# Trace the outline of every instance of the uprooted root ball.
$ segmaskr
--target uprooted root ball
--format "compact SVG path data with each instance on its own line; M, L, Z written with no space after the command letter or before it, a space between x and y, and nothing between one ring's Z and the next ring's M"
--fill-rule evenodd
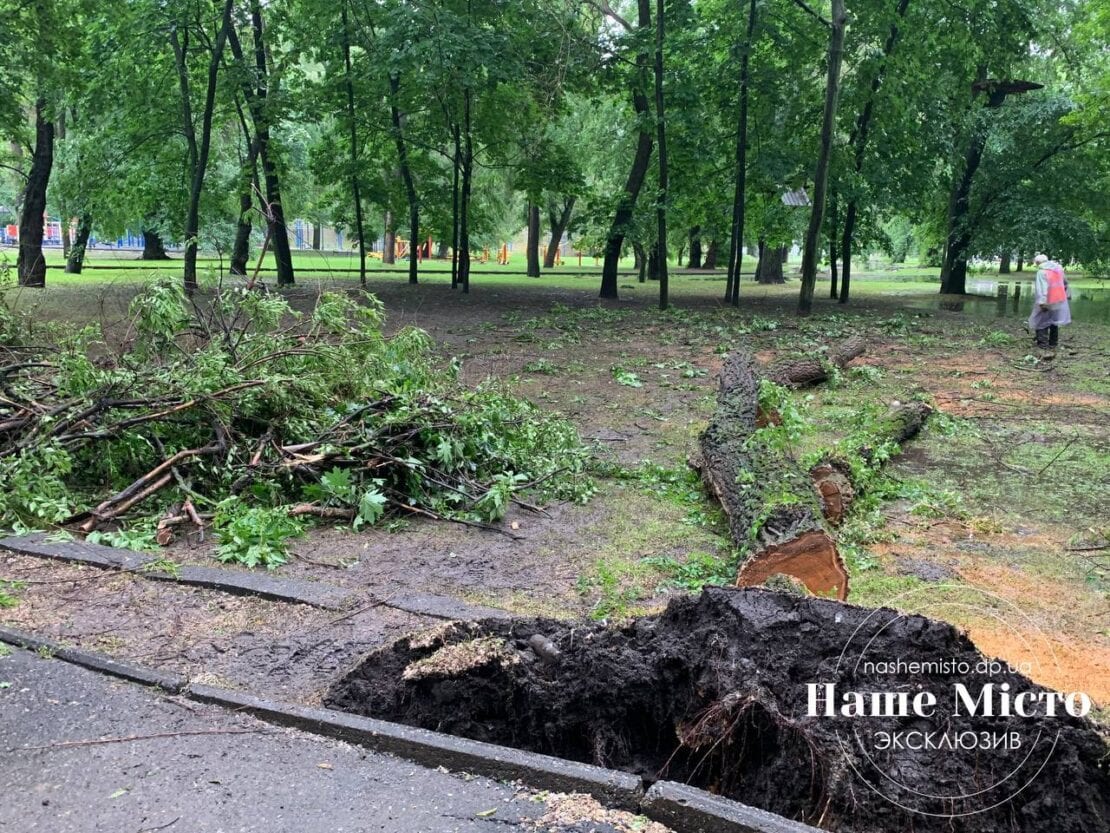
M992 718L954 712L951 691L958 681L974 689L986 681L951 671L964 661L972 666L985 659L955 627L929 619L764 591L714 588L697 597L674 599L664 613L615 627L534 619L454 623L430 635L405 638L374 653L330 690L325 701L330 707L468 737L692 784L783 815L842 831L1089 831L1106 829L1110 805L1105 743L1088 720L1074 717ZM807 683L832 682L841 690L935 692L938 702L934 718L809 716ZM869 737L876 732L908 729L1003 734L1016 731L1028 742L1021 748L984 751L903 750L875 753ZM878 663L900 659L939 663L934 673L891 676ZM989 681L1018 690L1044 691L1019 675L1005 670ZM864 645L873 666L856 662ZM955 820L945 815L982 810Z

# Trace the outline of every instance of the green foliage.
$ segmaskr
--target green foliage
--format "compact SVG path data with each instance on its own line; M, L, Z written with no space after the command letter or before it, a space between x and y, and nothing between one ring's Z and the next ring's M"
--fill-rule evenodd
M26 586L24 582L18 581L0 580L0 609L15 607L19 602L19 598L16 594Z
M537 499L588 500L595 488L585 472L589 455L572 425L491 384L470 390L456 383L456 365L444 366L434 355L430 338L420 330L405 328L389 339L382 334L382 306L375 297L324 293L309 314L299 314L279 295L218 287L206 304L188 302L176 282L157 281L131 304L135 349L113 361L91 359L99 336L87 329L63 338L58 350L12 381L14 393L57 410L26 426L22 447L11 444L0 479L0 523L19 528L51 526L125 488L175 453L206 448L212 451L180 461L174 480L137 509L148 518L185 499L222 508L219 514L227 558L273 566L281 559L281 541L295 530L272 521L271 514L303 499L316 503L315 509L350 511L354 528L375 524L403 505L462 520L500 521L516 493L527 490ZM152 524L133 523L98 538L141 549L151 546ZM243 505L233 511L225 499L240 495ZM140 400L120 391L142 391ZM57 439L38 443L36 434ZM81 431L69 428L79 418Z
M138 551L156 551L159 547L155 535L155 530L150 523L142 526L110 531L92 531L86 537L86 541L107 546Z
M749 447L753 448L760 444L782 450L789 450L799 441L809 426L804 407L788 388L765 379L761 379L759 385L759 406L761 413L769 416L777 414L779 424L770 424L755 431L749 439Z
M247 506L232 496L218 504L214 520L214 526L218 541L217 556L220 561L240 564L250 567L263 566L271 570L286 562L288 553L287 543L290 538L302 536L305 526L289 516L285 507L268 508Z
M644 561L669 576L670 583L674 586L688 591L697 592L707 585L729 585L735 582L737 565L735 558L724 558L704 552L690 552L682 562L670 556L648 557Z
M983 346L1007 346L1015 343L1015 338L1009 333L997 330L992 330L983 337L979 343Z
M557 372L557 367L551 362L545 358L541 358L527 363L523 366L523 372L549 375L555 375Z
M613 377L618 384L629 387L638 388L643 387L643 382L636 373L627 370L619 366L613 366L611 370Z
M384 515L388 498L380 491L383 481L379 479L372 479L357 483L351 469L333 468L322 475L318 483L307 485L304 489L305 497L316 502L323 507L349 508L353 513L352 525L356 530L365 525L373 525Z
M40 528L61 522L74 512L75 506L67 480L74 474L73 458L57 443L47 443L40 446L25 449L4 460L0 467L0 527L20 531Z
M140 569L140 572L164 574L171 576L176 580L180 578L181 572L181 565L171 559L165 558L158 558L144 564Z
M849 368L849 373L854 379L871 384L875 384L882 380L883 374L883 370L879 367L868 365L857 365Z

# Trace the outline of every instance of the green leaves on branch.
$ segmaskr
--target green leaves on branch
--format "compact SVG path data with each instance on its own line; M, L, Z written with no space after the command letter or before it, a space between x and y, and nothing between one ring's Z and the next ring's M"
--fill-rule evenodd
M210 296L190 303L174 281L155 284L131 306L132 351L92 361L90 345L102 340L98 333L82 332L63 340L60 351L37 356L9 376L9 400L0 403L0 422L8 427L0 442L0 527L80 523L83 532L178 514L187 500L197 512L214 512L221 559L272 567L285 560L284 540L303 531L305 517L347 520L357 529L403 513L474 522L500 521L517 494L528 490L537 499L587 500L594 488L586 473L588 454L571 424L493 386L470 390L457 383L457 366L437 358L427 333L408 328L386 338L380 302L371 295L323 294L308 313L296 312L282 296L216 287Z

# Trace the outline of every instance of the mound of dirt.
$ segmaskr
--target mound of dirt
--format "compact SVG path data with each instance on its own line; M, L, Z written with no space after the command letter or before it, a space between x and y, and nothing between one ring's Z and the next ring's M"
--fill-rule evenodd
M404 639L373 653L330 690L324 701L329 707L482 740L687 783L790 817L838 831L1081 831L1108 830L1110 798L1106 743L1089 719L1069 715L1058 701L1055 717L1044 706L1033 717L983 716L989 699L997 716L1007 693L1029 692L1030 701L1048 692L1008 668L988 668L972 643L951 625L925 618L766 591L717 588L673 600L664 613L616 627L532 619L456 623ZM874 707L870 692L919 695L919 714ZM846 692L866 693L865 716L846 716L841 709ZM955 694L961 683L970 701Z

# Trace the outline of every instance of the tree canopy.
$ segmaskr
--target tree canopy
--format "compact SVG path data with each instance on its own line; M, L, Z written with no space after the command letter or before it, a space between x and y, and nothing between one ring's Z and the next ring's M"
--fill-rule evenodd
M251 247L273 252L281 285L295 282L288 227L294 217L339 228L365 258L382 237L391 262L396 235L417 247L430 237L453 260L453 283L469 292L471 253L529 229L530 274L566 233L579 249L605 257L602 296L616 297L619 258L634 254L644 279L665 275L667 259L696 267L729 267L726 300L740 301L739 263L762 252L760 279L776 280L784 245L802 245L802 311L807 311L819 258L842 263L842 283L831 291L848 301L852 255L882 248L901 258L912 243L943 265L943 291L963 292L968 259L1031 255L1038 248L1098 270L1110 260L1109 8L1105 0L976 0L958 5L937 0L666 0L338 0L165 0L107 4L76 0L0 0L5 36L0 42L0 221L20 226L19 278L30 286L46 281L41 215L60 218L75 271L90 234L144 233L156 256L165 241L185 246L184 281L195 287L197 250L226 252L233 272L244 272ZM418 259L411 257L408 280L418 281Z

